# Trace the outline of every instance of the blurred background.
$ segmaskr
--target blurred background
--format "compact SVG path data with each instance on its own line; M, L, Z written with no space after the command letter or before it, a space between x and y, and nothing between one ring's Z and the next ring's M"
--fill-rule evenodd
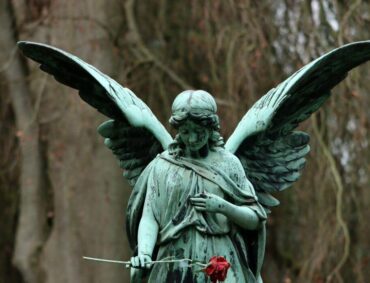
M167 128L172 100L182 90L193 88L208 90L218 101L223 134L226 140L246 111L258 98L305 64L332 49L349 42L370 39L370 1L288 0L243 1L239 0L195 0L181 1L159 0L134 1L102 0L1 0L0 8L0 283L67 282L128 282L128 271L120 265L82 261L82 256L127 260L131 255L125 234L125 209L131 189L124 179L116 161L96 132L96 127L107 119L79 99L75 91L56 82L38 69L38 65L21 57L15 45L18 40L28 40L51 44L75 54L134 91L153 111ZM351 71L345 81L335 88L332 96L322 109L299 127L311 135L311 152L301 180L291 189L275 196L281 200L281 206L273 210L268 222L268 242L263 272L265 282L360 282L370 282L370 228L368 224L370 213L370 165L369 136L370 126L370 63Z

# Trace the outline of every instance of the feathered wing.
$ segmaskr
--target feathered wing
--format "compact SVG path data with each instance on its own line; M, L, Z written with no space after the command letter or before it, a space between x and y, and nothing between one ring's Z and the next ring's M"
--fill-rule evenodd
M346 77L348 71L366 61L370 59L370 41L363 41L346 45L330 52L309 63L276 87L272 89L254 104L242 119L226 144L226 148L239 157L247 176L254 186L260 201L265 207L271 207L279 204L278 200L272 197L270 193L281 191L291 186L300 176L300 171L305 163L305 157L309 150L309 135L303 132L293 131L301 122L305 120L314 112L320 108L325 101L329 98L331 89Z
M138 177L151 160L159 153L166 149L172 139L170 135L154 115L146 104L142 101L129 89L123 87L114 80L79 58L62 50L43 44L23 41L18 43L18 46L24 55L41 64L40 69L54 76L56 80L66 85L79 90L79 94L82 99L103 114L115 121L109 121L101 125L98 130L101 135L107 138L105 143L120 160L120 166L125 169L124 175L133 186Z

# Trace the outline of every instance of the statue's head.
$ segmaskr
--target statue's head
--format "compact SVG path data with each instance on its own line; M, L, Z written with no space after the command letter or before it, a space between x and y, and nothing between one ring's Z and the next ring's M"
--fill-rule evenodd
M176 136L175 143L170 146L170 153L181 154L181 149L188 148L192 150L201 150L207 145L207 151L216 147L223 146L223 140L219 133L219 119L216 113L217 111L217 106L215 100L208 92L201 90L188 90L180 93L175 99L172 106L172 115L170 119L170 123L174 128L178 130L178 135Z
M175 99L172 106L172 115L170 119L170 123L174 128L178 129L183 122L187 120L191 120L198 124L202 125L205 127L214 129L219 130L219 120L217 114L217 107L216 103L214 99L208 92L201 90L188 90L180 93Z

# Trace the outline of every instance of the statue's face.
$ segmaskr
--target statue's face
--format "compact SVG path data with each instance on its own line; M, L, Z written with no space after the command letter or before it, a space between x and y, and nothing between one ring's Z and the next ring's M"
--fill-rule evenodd
M194 152L194 151L198 151L205 146L208 142L209 137L210 133L209 129L200 125L197 124L190 120L188 120L182 124L179 128L178 131L181 139L185 145L187 149Z

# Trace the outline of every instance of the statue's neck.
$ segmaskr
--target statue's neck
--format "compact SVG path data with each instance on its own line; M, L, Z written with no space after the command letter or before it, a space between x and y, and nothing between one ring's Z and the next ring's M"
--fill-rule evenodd
M209 153L209 147L208 143L200 149L195 151L190 150L192 149L186 148L185 147L184 153L184 157L196 159L203 159L207 157Z

